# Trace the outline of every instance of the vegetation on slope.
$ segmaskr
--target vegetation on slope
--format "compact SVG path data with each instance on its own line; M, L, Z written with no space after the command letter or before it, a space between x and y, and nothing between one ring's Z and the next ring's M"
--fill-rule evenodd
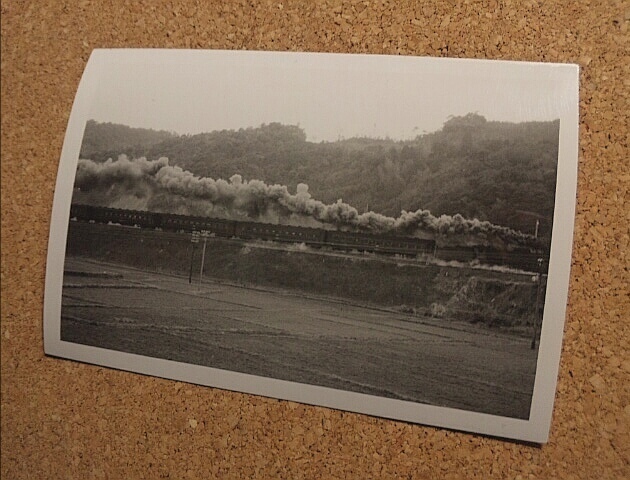
M558 147L559 121L518 123L490 122L475 113L460 117L450 118L439 131L422 135L406 142L387 139L357 138L317 143L309 142L304 131L298 127L273 123L254 128L217 131L194 135L177 135L90 121L87 125L81 156L100 162L124 153L132 158L145 157L150 160L168 156L170 163L200 176L227 179L238 172L244 179L257 179L269 184L283 184L294 192L299 183L307 183L312 197L329 204L341 198L361 212L369 210L396 217L402 209L409 211L428 209L435 216L460 214L466 218L475 218L510 227L530 234L534 233L536 221L540 221L539 236L549 239L554 202Z

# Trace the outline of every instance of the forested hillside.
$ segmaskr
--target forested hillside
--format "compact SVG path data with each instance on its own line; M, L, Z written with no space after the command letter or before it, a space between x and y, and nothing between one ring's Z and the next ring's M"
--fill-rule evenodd
M134 128L123 125L108 123L98 123L93 120L89 120L86 125L80 154L81 158L98 158L116 156L122 151L126 151L132 149L137 152L141 152L156 144L160 143L166 140L175 138L176 134L170 132L139 128Z
M200 176L229 179L236 172L246 179L259 179L268 184L284 184L293 192L299 183L307 183L312 196L326 203L342 199L362 212L368 210L396 217L402 209L409 211L428 209L435 215L460 213L464 217L485 220L533 234L537 220L541 221L539 235L549 236L553 212L558 148L559 121L518 123L490 122L476 114L450 118L439 131L419 136L410 141L396 141L388 139L355 138L331 142L312 143L308 141L305 132L298 127L271 123L255 128L217 131L195 135L179 135L89 121L87 125L81 156L99 162L125 154L131 158L144 157L151 160L166 156L171 163Z

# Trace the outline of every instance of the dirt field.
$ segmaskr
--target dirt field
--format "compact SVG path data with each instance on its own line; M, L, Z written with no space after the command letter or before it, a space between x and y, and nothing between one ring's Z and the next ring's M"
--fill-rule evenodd
M189 284L188 277L153 273L112 264L67 257L62 310L62 339L66 341L298 382L518 418L528 418L535 373L537 352L530 349L529 340L499 333L464 323L417 317L386 309L369 308L346 301L321 298L270 288L243 288L209 281Z

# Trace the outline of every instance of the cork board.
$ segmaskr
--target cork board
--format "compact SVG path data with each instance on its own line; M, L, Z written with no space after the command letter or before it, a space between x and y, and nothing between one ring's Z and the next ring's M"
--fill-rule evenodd
M456 5L446 2L420 6L382 2L331 4L267 3L202 6L192 2L158 6L148 3L100 5L85 2L70 6L55 3L26 6L2 3L2 475L11 478L215 477L434 478L617 478L629 475L628 336L625 326L629 309L627 261L627 189L630 173L626 157L628 137L628 28L630 12L622 2L569 6L548 11L536 2L496 2ZM95 47L144 47L254 49L400 54L580 63L582 68L580 100L580 153L576 229L564 345L550 441L543 447L527 445L168 381L44 357L42 345L42 307L46 248L57 163L74 94L89 53Z

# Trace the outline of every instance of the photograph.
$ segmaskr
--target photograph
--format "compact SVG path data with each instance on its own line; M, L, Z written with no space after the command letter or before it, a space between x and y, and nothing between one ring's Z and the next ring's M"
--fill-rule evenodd
M554 398L568 288L577 172L578 69L573 65L348 54L120 49L93 51L78 89L62 152L53 208L47 270L44 328L46 354L79 361L225 389L453 429L542 443L547 440Z

